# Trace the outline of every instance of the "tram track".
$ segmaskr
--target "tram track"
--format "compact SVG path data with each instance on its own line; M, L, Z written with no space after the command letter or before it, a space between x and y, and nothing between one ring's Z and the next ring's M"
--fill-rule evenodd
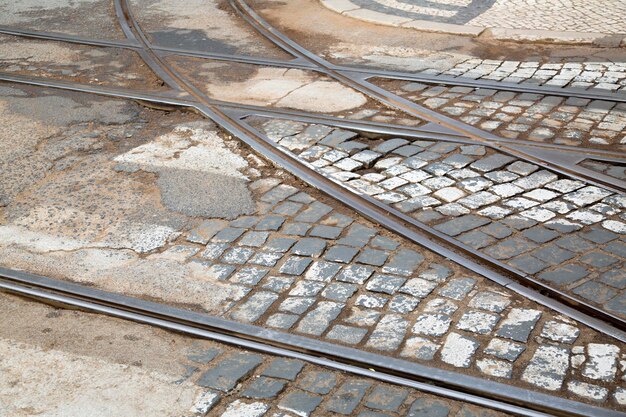
M518 84L501 81L480 79L474 79L436 74L413 73L356 66L352 64L341 65L328 62L328 67L338 71L345 71L360 74L366 80L373 78L380 78L409 81L435 85L441 85L453 87L465 87L489 89L522 93L526 93L565 97L573 97L594 100L600 100L621 103L626 103L626 94L600 90L540 85ZM321 70L311 63L295 57L291 60L284 60L242 55L217 53L157 45L152 45L152 49L161 53L176 56L184 56L215 60L266 66L315 71ZM66 42L94 46L122 48L132 50L141 49L137 43L126 40L106 40L49 32L26 30L0 26L0 34L10 35L36 39Z
M501 262L487 256L431 228L369 196L359 194L349 190L300 161L296 156L278 148L275 143L242 121L241 106L230 103L226 107L219 102L211 99L190 83L184 80L152 51L152 55L148 65L160 65L152 69L158 74L165 74L174 82L183 84L171 93L147 94L127 93L123 90L90 86L71 87L73 83L57 82L60 87L77 91L101 93L107 92L112 96L157 102L174 105L181 105L192 108L213 120L235 136L242 140L276 164L288 170L309 184L358 212L367 218L420 245L434 250L449 259L483 276L532 300L569 316L597 330L626 342L625 322L619 318L547 285ZM116 1L116 6L130 43L140 42L132 31L139 27L129 14L128 6L122 1ZM149 50L149 44L145 35L141 39ZM38 85L53 85L43 82ZM476 143L472 139L466 138L471 143Z
M297 359L333 369L394 384L520 416L533 417L562 416L583 417L615 417L625 415L620 412L503 384L496 382L422 365L300 336L264 329L158 303L108 292L76 284L0 267L0 290L59 306L104 314L240 347L268 354Z
M477 143L477 139L462 134L458 136L421 128L405 128L373 122L349 120L300 112L241 105L212 100L163 61L164 54L181 52L152 46L132 15L127 0L115 0L118 17L128 40L119 42L128 48L144 51L140 55L149 67L173 89L169 92L145 93L107 87L80 85L69 82L43 81L0 74L0 80L66 89L195 109L221 126L273 162L291 172L309 184L386 228L532 300L562 313L618 340L625 341L624 322L618 318L549 287L436 231L370 197L350 192L285 151L242 120L251 115L290 118L294 120L324 122L334 126L383 134L471 143ZM306 338L275 332L152 303L24 273L0 269L0 287L7 291L167 328L273 354L301 359L332 368L393 383L523 416L567 415L578 416L617 416L621 413L503 384L375 355ZM592 150L597 155L616 159L621 154Z

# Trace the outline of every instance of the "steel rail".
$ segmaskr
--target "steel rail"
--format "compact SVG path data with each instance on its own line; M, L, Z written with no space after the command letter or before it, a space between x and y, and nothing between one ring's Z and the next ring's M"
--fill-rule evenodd
M283 167L305 181L375 222L422 246L426 247L479 274L541 304L567 315L599 331L626 342L626 333L622 332L623 323L620 319L542 283L494 259L488 257L461 243L370 197L352 192L347 193L344 186L327 178L311 167L302 163L296 156L278 148L274 142L242 123L236 115L232 116L213 104L200 92L195 91L206 104L191 101L171 99L168 103L183 105L194 108L219 124L276 164ZM66 88L76 91L104 91L101 87L89 86L81 88L64 83ZM126 93L124 97L148 101L160 101L152 97ZM541 292L538 292L518 284L519 281ZM454 247L458 250L451 250L435 241ZM429 237L413 231L411 227L416 228ZM518 282L512 280L505 275L513 275ZM470 259L481 259L482 265ZM541 293L547 294L557 300L547 297ZM564 301L566 305L556 300ZM389 213L396 217L391 218Z
M160 65L159 72L165 72L184 90L197 99L199 103L196 108L218 124L275 163L341 202L350 202L348 206L377 223L382 224L389 229L462 265L529 298L565 314L585 324L620 340L626 341L625 323L617 317L547 286L495 259L491 259L468 247L394 209L368 196L363 196L354 192L346 193L346 188L341 184L327 178L312 167L305 164L292 154L281 149L268 138L211 103L209 98L151 50L149 41L132 15L128 0L115 0L118 17L125 33L133 40L138 40L153 58L147 65ZM528 285L577 307L575 309L520 285L502 272ZM488 266L484 266L469 259L468 255L479 259ZM414 228L427 233L428 237L415 232ZM439 243L450 244L456 251L447 248Z
M598 417L614 417L626 415L617 411L500 383L456 372L436 368L305 337L262 328L142 299L109 292L77 284L0 267L0 289L51 303L65 305L164 328L273 355L297 359L338 370L416 389L421 391L518 415L531 417L562 416L588 417L592 415Z
M335 70L359 73L366 75L366 79L379 78L403 80L430 84L479 88L565 97L573 97L622 103L626 102L626 94L599 90L585 90L573 87L557 87L528 83L519 84L493 80L463 78L438 74L413 73L355 66L351 64L342 65L329 62L329 67ZM180 56L185 56L258 65L320 71L315 65L295 58L291 60L283 60L232 54L226 54L157 45L151 45L154 50ZM121 40L101 40L72 35L49 32L27 30L0 26L0 34L4 34L41 39L61 41L95 46L125 48L133 50L137 49L138 45L132 42Z
M307 50L272 26L260 16L243 0L228 0L232 7L260 34L273 43L289 53L317 65L319 69L332 78L386 105L404 112L412 116L440 124L445 127L468 136L484 144L513 155L520 159L549 168L544 158L539 158L526 152L517 147L508 147L498 142L499 137L469 125L460 122L417 104L366 81L367 76L353 72L335 70L331 63ZM551 164L564 172L577 176L581 176L589 181L613 188L617 188L622 192L626 191L623 184L612 177L601 175L594 171L583 169L574 169L570 166L560 166L557 160Z
M229 110L232 115L238 111L240 118L256 116L267 118L286 118L307 123L320 123L339 128L349 129L389 136L399 136L416 139L428 139L469 144L479 143L464 136L459 136L442 131L439 124L430 123L416 127L399 125L366 120L352 119L288 109L266 107L209 99L210 103L221 108ZM192 107L196 101L191 99L176 98L182 94L170 91L156 92L146 92L139 90L74 82L38 77L10 74L0 72L0 81L12 82L21 84L60 89L149 102L187 107ZM529 141L506 139L501 140L514 146L534 147L571 153L578 159L596 159L619 162L626 158L624 153L591 148L583 148L565 145L556 145Z

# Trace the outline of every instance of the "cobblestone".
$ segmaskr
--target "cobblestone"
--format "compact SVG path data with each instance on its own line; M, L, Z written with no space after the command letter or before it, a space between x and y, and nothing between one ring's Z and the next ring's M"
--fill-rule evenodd
M610 279L610 272L623 269L626 261L624 202L609 190L583 183L482 146L419 140L405 143L406 139L392 138L389 146L382 146L388 142L356 136L351 139L381 154L370 169L353 171L358 177L344 181L344 186L362 189L367 183L369 195L447 235L548 284L618 315L626 315L625 295L622 281ZM421 266L423 257L419 254L370 248L361 253L344 249L364 247L348 242L361 240L346 236L338 241L343 244L325 259L338 263L355 261L375 267L382 266L383 273L394 276L408 276ZM507 99L520 108L538 106L537 112L545 114L544 106L574 106L574 104L535 95L507 95ZM430 293L428 286L417 285L418 291L411 289L416 282L409 280L403 289L390 289L392 295L396 290L422 298ZM492 98L502 107L501 98L491 91L481 91L481 99ZM390 199L385 187L392 187L394 194L405 196L398 202ZM260 125L270 130L275 122L271 120ZM447 88L441 86L434 94L446 94ZM410 154L397 153L408 146L412 146ZM597 103L587 103L595 111L599 109ZM370 277L365 277L351 283L362 283ZM345 279L346 272L340 271L338 277ZM376 288L376 280L369 288ZM477 94L473 89L468 95Z
M188 262L200 262L197 267L234 289L232 295L224 306L224 316L239 321L324 340L331 343L366 349L371 352L446 369L461 369L466 372L541 390L540 386L520 379L539 345L548 341L560 347L570 347L580 339L584 349L595 333L586 328L561 320L550 312L537 310L518 296L452 263L426 248L413 245L314 197L266 177L263 188L252 182L251 187L259 197L270 194L253 215L219 223L206 244L187 242L187 246L199 248ZM575 236L551 230L547 225L519 216L492 219L479 213L477 209L465 221L481 220L475 230L499 242L519 236L527 230L543 226L543 232L558 234L547 243L559 241L557 247L583 256L586 252L577 242L575 250L563 237ZM458 154L476 159L492 154L485 147L419 142L421 151L400 161L428 152L423 167ZM604 248L608 245L621 242L619 234L602 227L601 222L580 230L589 238L584 241L603 240L601 251L614 256L619 247ZM486 179L495 185L499 181L516 181L522 177L507 168L532 175L541 172L512 160L495 169L498 174ZM244 248L253 252L244 263L227 264L224 256L233 248ZM447 171L442 177L456 182L454 170L473 170L466 158L449 158L446 164L464 166ZM516 310L541 312L540 321L514 320ZM584 362L563 383L591 380L581 374L588 363ZM571 333L558 326L546 326L549 321L579 328L579 336L572 342L568 342ZM280 216L277 230L259 230L258 224ZM219 245L220 253L208 258L202 255L213 245ZM249 402L265 400L251 388ZM344 381L338 378L337 385L327 394L307 393L311 395L331 395ZM322 400L312 413L324 412L326 403ZM293 391L286 384L279 398ZM592 204L608 204L609 195ZM607 274L605 280L616 283L620 280ZM623 373L618 369L612 380L620 379ZM274 375L261 375L271 380L284 378ZM609 389L609 397L614 401L615 389ZM272 192L278 186L290 192ZM438 223L453 220L442 215ZM565 262L578 265L577 257ZM539 188L560 192L546 187L559 179ZM554 187L568 187L565 182ZM530 250L521 256L532 256ZM295 414L283 409L282 414ZM523 342L507 342L507 338ZM267 258L272 262L258 263ZM320 226L339 228L329 230ZM241 393L249 388L244 384ZM408 403L401 410L407 411Z
M416 102L434 110L428 94L431 90L450 106L461 109L461 114L450 116L458 118L462 122L509 139L534 141L576 146L594 147L611 149L624 148L626 141L622 131L626 126L626 106L618 103L584 100L580 101L552 96L539 96L530 100L521 100L526 94L522 93L511 96L504 102L495 94L477 95L485 90L477 88L467 94L451 93L450 88L439 91L437 86L415 93L407 94L400 87L395 91ZM624 175L622 167L608 165L588 160L583 165L618 178ZM626 93L626 66L623 75L621 89ZM516 114L511 114L511 107L505 103L516 103ZM514 173L523 177L528 175L524 171L516 172L514 167ZM598 104L603 105L606 109L597 108ZM478 170L470 164L470 168ZM549 99L551 104L545 104Z

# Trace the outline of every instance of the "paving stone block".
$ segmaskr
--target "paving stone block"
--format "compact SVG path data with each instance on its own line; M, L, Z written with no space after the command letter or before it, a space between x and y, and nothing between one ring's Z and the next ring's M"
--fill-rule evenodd
M603 269L618 262L618 259L604 252L596 250L597 251L588 252L578 260L594 268L599 269Z
M526 348L525 345L512 342L500 339L494 338L490 340L488 346L484 350L485 354L494 356L498 358L507 360L511 362L515 361L521 354Z
M224 392L229 392L244 378L250 374L253 370L263 362L263 357L259 355L248 353L234 353L219 362L212 368L203 374L197 382L199 386L215 389Z
M616 345L607 344L589 343L587 347L588 358L584 369L583 370L582 375L588 378L596 380L611 381L615 378L617 371L617 365L620 349Z
M406 295L399 294L393 297L389 304L389 311L396 313L402 314L406 314L412 312L416 308L420 301L420 299Z
M591 242L584 239L578 234L565 236L555 241L557 245L564 249L580 253L584 253L590 251L597 246Z
M512 308L506 319L502 323L496 334L497 336L514 340L520 342L526 342L531 332L534 328L542 313L536 310L530 309Z
M221 414L221 417L260 417L264 416L267 412L271 406L261 402L246 403L240 400L236 400L231 403L227 407L226 411Z
M536 250L532 253L533 256L551 265L559 265L572 258L575 257L575 254L571 252L564 249L560 248L554 244L548 244Z
M537 247L536 244L520 237L512 237L499 242L483 251L488 255L500 260L507 259L515 257L532 249Z
M396 241L392 239L382 236L377 236L372 239L371 243L370 243L372 247L384 250L394 250L399 246L399 242Z
M599 280L605 284L609 285L614 288L620 289L622 290L626 288L626 270L622 269L620 270L610 270L600 275Z
M324 256L325 260L336 262L347 263L351 262L358 252L358 249L352 247L340 245L335 245L327 250Z
M381 385L377 385L371 393L366 397L365 404L368 407L376 410L389 411L393 412L398 410L403 404L408 395L408 391L403 389L394 388Z
M290 201L285 201L275 207L272 211L276 214L286 216L294 216L303 206L303 204Z
M302 333L310 334L319 336L327 329L330 324L341 312L344 306L344 304L327 301L322 301L318 303L317 307L309 312L300 322L297 328L298 331Z
M308 266L311 264L312 260L308 258L296 256L292 256L287 259L287 261L281 266L280 271L282 274L293 275L302 275Z
M407 281L404 286L399 289L399 292L409 294L418 298L423 298L430 294L437 286L436 282L429 281L419 278L412 278Z
M276 397L284 388L286 382L264 377L260 377L253 380L242 394L243 397L257 399L267 399Z
M369 265L378 266L382 266L386 261L388 257L388 253L384 251L374 249L366 248L359 255L356 259L356 263L357 262Z
M501 239L505 238L509 236L513 233L513 230L504 224L500 222L493 222L488 225L481 228L480 230L485 233L497 239Z
M245 231L245 229L235 228L230 227L223 229L216 234L211 240L211 242L218 243L229 243L233 242L241 236Z
M577 395L584 398L593 400L598 401L602 401L607 399L609 390L603 387L579 381L570 381L567 385L568 391Z
M487 224L490 223L490 220L483 217L478 216L474 215L466 215L446 222L435 226L435 230L436 229L450 236L456 236L460 234Z
M483 373L494 377L510 379L512 375L513 367L512 363L491 359L481 359L476 362L477 368Z
M271 238L264 248L270 251L278 252L283 253L287 252L293 245L296 241L296 239L291 238L278 237Z
M410 276L420 264L424 261L424 257L420 254L410 249L401 249L396 252L382 269L383 273L399 275Z
M278 298L277 294L269 292L256 292L249 297L245 302L241 304L231 313L231 317L237 321L250 322L254 322L260 318L274 302Z
M424 312L442 313L449 316L453 314L459 307L449 299L436 298L428 301L424 309Z
M326 338L332 340L337 340L347 344L351 344L351 345L360 343L360 342L367 333L367 329L355 327L340 325L336 325L327 334Z
M472 278L461 278L450 280L445 286L438 291L439 295L457 300L461 300L471 291L475 284L476 280Z
M295 359L279 358L275 358L261 373L261 375L269 377L284 379L292 381L295 380L298 375L304 367L304 362Z
M311 203L310 206L297 216L293 219L297 222L314 223L318 221L332 211L331 207L327 205L317 201Z
M283 396L278 405L278 408L290 412L292 412L298 416L303 417L309 417L322 401L322 397L315 395L309 394L303 391L294 391Z
M507 164L515 160L514 158L506 155L500 154L494 154L478 160L470 165L470 167L479 171L483 172L492 171L502 167Z
M221 394L209 390L202 392L198 395L194 401L194 404L189 411L195 415L206 415L209 411L215 407L221 398Z
M589 274L589 271L583 267L575 264L566 264L555 269L551 271L544 272L539 275L539 278L548 281L556 283L560 285L565 285L579 280L585 277Z
M370 267L359 265L347 265L336 277L337 280L340 281L359 284L363 284L373 273L374 269Z
M275 231L279 229L285 221L285 218L281 216L265 216L258 222L255 228L256 230L267 231Z
M362 294L364 295L359 295L354 303L355 305L364 307L369 308L383 308L388 301L387 297L383 297L382 295L368 294Z
M379 292L385 293L390 295L396 292L407 280L404 278L388 275L383 275L377 274L369 280L367 284L366 289L370 291Z
M308 297L315 297L325 286L324 282L303 280L297 283L289 293L289 295L293 296Z
M447 336L444 344L440 352L442 361L456 367L460 367L465 368L469 367L473 356L479 345L475 339L452 332Z
M412 329L413 333L432 336L442 336L447 332L451 322L450 317L444 314L432 313L426 313L418 316Z
M417 398L413 403L410 408L408 412L407 417L446 417L450 414L450 409L449 405L442 401L440 401L422 398Z
M427 280L432 281L439 283L443 282L447 278L452 275L452 270L446 266L442 265L438 263L431 263L428 269L420 273L419 277Z
M227 250L222 257L221 260L226 263L231 264L236 264L240 265L246 263L254 253L254 250L247 248L243 248L238 247L232 248Z
M354 223L349 229L345 237L336 242L340 245L344 245L356 247L362 247L366 245L372 237L373 237L377 234L376 230L363 225L358 223Z
M377 350L386 351L396 351L404 339L408 323L402 316L394 314L388 314L383 316L368 339L367 346Z
M574 293L586 299L596 303L603 303L613 298L616 294L615 290L614 290L609 287L594 281L588 281L573 289Z
M500 318L498 315L476 311L468 311L460 318L456 326L457 330L458 329L480 334L489 334L498 322Z
M256 285L268 272L267 270L255 267L243 267L233 275L230 280L232 282L247 285Z
M311 231L310 236L316 237L320 237L326 239L335 239L343 232L343 228L339 227L323 225L319 225L314 227Z
M525 273L533 275L543 270L549 266L548 264L530 255L521 255L521 256L508 260L507 263L515 268L520 270Z
M492 237L484 233L479 230L474 230L457 236L456 239L465 244L475 249L480 249L487 246L492 245L496 240Z
M433 342L425 338L419 337L412 337L407 339L405 346L401 353L402 356L414 358L422 360L432 360L435 354L441 345Z
M282 184L273 188L260 197L261 201L269 203L276 203L280 202L297 193L298 189L295 187L283 184Z
M275 328L284 329L288 329L292 327L299 318L299 315L289 314L277 313L272 315L267 319L266 324L271 327Z
M334 282L329 284L322 293L322 296L333 301L346 302L358 289L357 285Z
M326 241L322 239L316 238L302 238L293 246L292 251L293 254L304 256L319 257L322 253L326 247Z
M335 373L329 372L312 371L307 373L301 378L298 381L298 386L302 389L309 392L319 394L327 394L334 388L337 383Z
M293 297L289 297L284 300L279 306L279 310L284 312L288 312L296 314L302 314L310 308L315 302L315 298Z
M315 261L307 271L305 275L306 279L324 282L328 282L338 273L341 268L341 265L336 263L324 261Z
M290 288L294 281L294 277L276 277L272 276L266 278L262 286L263 289L279 293L282 293Z
M579 335L580 331L577 327L563 323L555 321L549 321L545 323L540 336L557 342L571 344L575 342Z
M530 362L522 374L522 380L550 391L555 391L561 388L564 379L569 366L569 355L570 351L567 349L549 345L540 345L537 349Z
M371 386L371 382L362 380L355 380L351 379L343 383L326 404L326 411L333 412L345 415L352 415L352 414L363 398L366 392Z

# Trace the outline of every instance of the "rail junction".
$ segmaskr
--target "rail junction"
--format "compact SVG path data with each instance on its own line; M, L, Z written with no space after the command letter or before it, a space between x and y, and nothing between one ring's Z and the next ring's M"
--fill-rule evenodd
M7 185L1 196L0 288L63 309L77 309L153 326L210 342L201 376L189 375L202 390L190 411L191 415L307 416L324 415L427 415L623 416L625 403L626 233L626 94L622 88L505 81L385 68L321 56L299 44L307 38L281 25L266 2L227 1L214 8L236 22L260 52L210 51L213 38L175 47L140 1L114 0L109 6L123 36L92 37L9 24L0 26L4 43L34 51L42 45L75 45L105 68L94 82L89 65L70 76L74 64L47 58L42 65L8 65L19 59L1 57L0 87L10 100L44 100L59 93L59 103L76 102L63 111L102 106L104 123L86 116L71 133L55 133L33 149L61 155L45 163L59 174L46 174L12 192L14 172L5 169ZM115 201L117 183L98 173L107 169L117 175L135 175L128 204L108 210L106 200ZM91 199L88 184L96 184L102 199L70 207L55 194L85 188L81 198ZM151 194L150 176L157 175L162 202L152 213L138 194ZM288 377L273 368L278 359L305 370ZM230 208L220 208L195 207L195 192ZM227 185L208 184L209 191L193 187L206 174ZM113 224L128 214L147 228L135 231L132 223ZM124 78L107 79L107 66L112 60ZM124 106L134 106L132 118L115 113ZM73 272L60 266L73 260L82 266ZM245 201L226 195L244 190ZM67 142L53 148L54 134ZM62 237L55 242L46 225ZM21 105L8 103L7 113ZM582 124L593 127L573 133Z

